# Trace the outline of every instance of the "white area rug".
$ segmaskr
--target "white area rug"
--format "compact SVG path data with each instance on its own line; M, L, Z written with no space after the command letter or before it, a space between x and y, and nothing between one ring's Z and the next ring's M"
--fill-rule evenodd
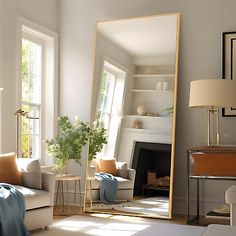
M205 227L190 226L162 223L158 222L158 220L144 220L142 221L138 218L133 217L132 220L128 220L124 221L119 219L119 217L111 219L107 218L102 218L86 216L74 216L58 221L57 221L50 226L49 230L44 230L32 232L32 236L71 236L86 235L109 236L142 236L140 235L150 236L201 236L204 231L205 231Z
M168 216L169 208L169 200L168 198L160 197L149 197L151 198L147 198L138 200L134 200L130 202L124 202L116 204L108 204L110 205L104 204L94 203L93 205L93 209L96 210L112 209L121 211L126 212L136 213L144 215L146 214L149 215L153 215Z

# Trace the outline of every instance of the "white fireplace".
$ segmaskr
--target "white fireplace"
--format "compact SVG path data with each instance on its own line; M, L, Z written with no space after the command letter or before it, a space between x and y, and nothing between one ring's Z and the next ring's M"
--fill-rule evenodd
M120 146L119 150L118 157L117 157L119 161L127 162L130 168L132 166L133 156L136 141L137 142L160 143L161 144L171 144L172 142L172 133L170 132L166 132L155 130L135 129L124 128L121 137L120 142Z

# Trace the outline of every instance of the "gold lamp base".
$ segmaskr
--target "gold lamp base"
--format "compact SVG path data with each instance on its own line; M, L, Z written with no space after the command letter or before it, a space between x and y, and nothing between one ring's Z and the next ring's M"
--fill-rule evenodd
M219 124L219 109L214 109L213 107L207 111L207 145L210 146L219 146L220 144Z

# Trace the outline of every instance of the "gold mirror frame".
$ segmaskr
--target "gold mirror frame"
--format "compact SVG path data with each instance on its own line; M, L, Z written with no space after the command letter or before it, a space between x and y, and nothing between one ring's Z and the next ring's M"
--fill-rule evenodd
M170 176L169 199L169 211L167 216L156 215L156 216L152 214L148 215L144 214L138 214L138 216L155 218L159 218L172 219L172 212L173 190L173 185L174 165L175 143L176 121L176 108L177 104L178 70L179 46L180 22L180 13L171 13L169 14L151 15L151 16L131 18L107 21L97 21L95 42L94 59L93 81L92 90L91 103L90 123L92 127L94 116L93 112L95 109L95 101L97 101L97 96L95 96L95 79L94 79L96 72L95 73L96 67L96 63L97 43L98 25L105 22L114 22L126 20L139 19L147 19L151 17L156 17L176 15L177 18L175 46L176 44L175 53L174 76L173 101L173 105L172 128L172 138L171 145L170 168ZM84 209L85 212L107 213L112 214L130 215L132 216L136 214L125 212L114 212L103 210L98 210L92 209L92 205L91 198L92 198L91 191L91 178L89 174L89 167L90 163L87 163L86 176L85 186Z

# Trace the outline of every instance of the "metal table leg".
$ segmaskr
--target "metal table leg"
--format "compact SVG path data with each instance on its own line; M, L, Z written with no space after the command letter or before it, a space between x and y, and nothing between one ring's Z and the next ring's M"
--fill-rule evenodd
M199 179L197 179L197 218L199 221L199 211L200 205L199 200L200 202L199 193Z

